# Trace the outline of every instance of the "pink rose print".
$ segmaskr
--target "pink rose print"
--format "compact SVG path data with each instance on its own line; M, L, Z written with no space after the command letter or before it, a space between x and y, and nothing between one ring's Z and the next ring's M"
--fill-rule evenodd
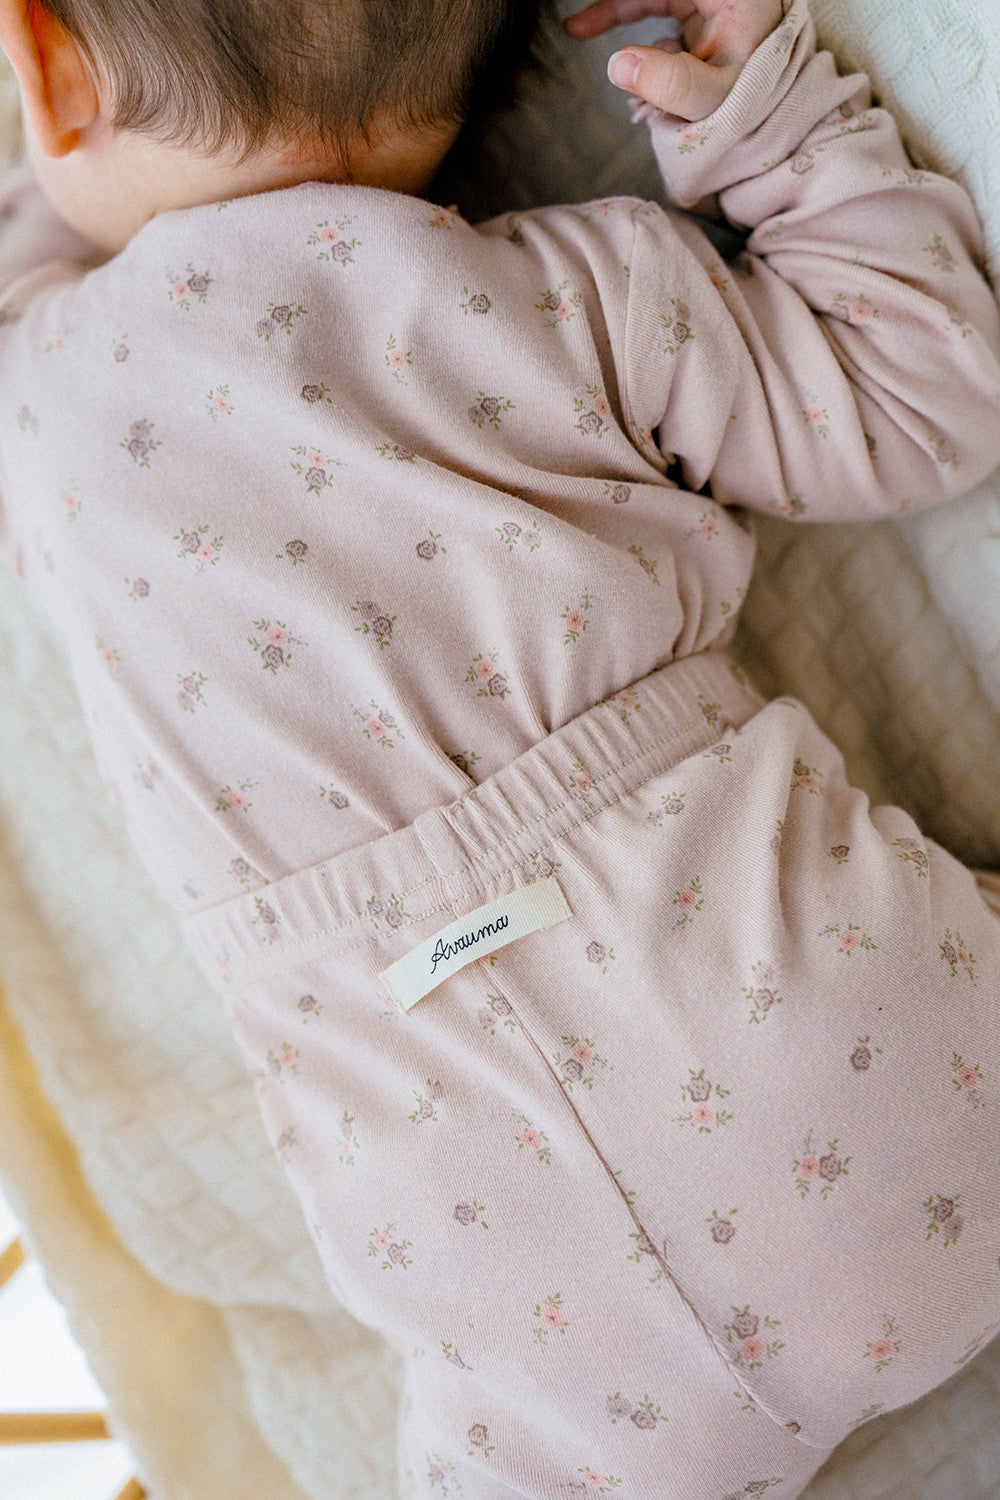
M689 1068L689 1080L680 1085L683 1100L692 1106L687 1113L674 1117L675 1123L692 1124L699 1134L710 1134L715 1130L723 1127L734 1119L733 1113L717 1107L716 1101L729 1097L731 1091L706 1079L704 1067L696 1074Z
M206 398L207 405L206 410L214 422L221 415L230 415L234 410L230 397L229 385L220 385L209 391Z
M356 237L348 237L347 231L352 222L351 218L345 218L334 224L327 220L317 224L306 240L307 245L319 247L316 259L343 267L354 262L353 252L362 242Z
M982 1108L985 1102L977 1085L982 1082L983 1075L979 1066L966 1063L958 1052L953 1052L952 1070L953 1074L952 1082L956 1090L972 1108Z
M377 704L374 700L370 700L369 708L365 711L352 706L353 715L360 720L364 736L384 748L394 748L397 742L404 737L403 731L399 726L394 716Z
M583 302L582 294L575 290L563 296L569 281L563 280L555 290L547 289L541 295L541 300L535 304L536 309L542 313L545 326L551 328L572 319Z
M868 1344L863 1357L872 1360L876 1372L881 1373L891 1363L901 1346L901 1340L893 1336L899 1331L891 1317L885 1316L883 1320L884 1332Z
M621 1479L613 1476L607 1475L587 1467L582 1467L575 1471L583 1476L582 1482L570 1481L568 1488L589 1491L593 1493L608 1493L622 1484Z
M561 1073L559 1082L571 1094L575 1086L581 1086L591 1090L594 1082L593 1066L606 1066L608 1061L598 1055L592 1040L571 1035L563 1035L560 1040L568 1050L566 1056L560 1050L552 1054L552 1060Z
M168 296L173 304L186 311L190 311L192 298L196 298L199 303L205 303L207 299L208 289L213 280L208 271L200 272L195 271L194 265L189 262L186 268L186 276L178 277L170 272L168 278L171 284Z
M68 519L75 520L82 510L82 506L78 496L74 490L65 490L62 495Z
M538 1159L547 1164L551 1164L551 1148L549 1144L547 1135L533 1126L524 1115L519 1118L523 1123L523 1127L515 1137L519 1150L526 1148L537 1155Z
M102 663L112 677L116 676L120 660L117 650L105 645L101 638L97 637L95 642L99 657Z
M394 1233L396 1227L394 1223L390 1223L381 1231L374 1229L370 1232L367 1249L369 1257L384 1257L381 1262L381 1270L408 1269L412 1264L412 1259L405 1254L411 1247L411 1242L404 1240L397 1240Z
M568 645L576 642L586 629L589 622L588 611L590 607L589 595L585 595L579 607L566 606L561 617L565 623L565 631L563 637L563 644Z
M758 1315L752 1313L748 1304L744 1309L733 1308L734 1315L730 1324L723 1325L729 1343L736 1347L732 1356L733 1364L751 1369L759 1368L766 1359L776 1357L785 1346L781 1340L768 1340L760 1335L761 1326L765 1331L781 1327L780 1321L765 1316L762 1322Z
M127 435L119 441L119 447L124 448L138 467L150 468L150 455L162 445L162 440L154 439L152 435L154 424L144 418L131 423Z
M695 914L702 909L705 900L702 880L700 876L695 876L689 883L688 887L682 890L677 890L671 904L679 908L680 914L674 925L675 929L682 927L692 920Z
M992 1324L978 1334L967 1346L965 1350L954 1363L959 1366L968 1361L997 1329L1000 1325Z
M284 1075L288 1073L297 1074L298 1070L299 1049L294 1047L288 1042L283 1042L277 1050L269 1048L266 1055L267 1071L270 1076L275 1078L280 1082L284 1082Z
M601 975L607 975L609 963L616 961L613 949L607 949L601 942L593 941L588 944L586 951L586 956L589 963L601 967Z
M951 976L956 978L963 970L973 984L977 981L974 971L976 961L964 940L958 932L946 928L944 941L939 946L940 957L948 964Z
M843 1157L838 1154L839 1139L828 1142L827 1153L819 1157L811 1146L811 1131L806 1140L802 1156L794 1161L792 1169L800 1197L805 1198L810 1191L814 1182L821 1182L820 1197L824 1199L828 1197L840 1179L849 1175L847 1169L851 1157Z
M437 1454L426 1453L425 1457L428 1467L428 1481L434 1489L440 1486L443 1496L448 1496L450 1492L450 1487L447 1481L454 1475L453 1465L447 1460L443 1459Z
M386 344L385 357L385 362L396 380L404 383L408 380L405 372L408 366L412 366L412 354L398 346L394 335L390 334Z
M234 787L226 785L216 795L215 810L223 813L233 811L247 813L252 805L248 798L247 793L253 789L254 783L246 782Z
M748 1024L762 1024L776 1004L783 1003L783 998L776 989L772 968L762 962L753 964L751 969L752 983L748 986L743 986L743 993L751 1004L751 1011L748 1020Z
M708 134L707 128L698 122L688 122L677 131L678 149L681 154L686 154L705 142Z
M816 795L823 795L823 789L824 773L816 768L809 766L798 757L793 763L793 779L791 783L791 790L802 789Z
M263 637L263 641L254 636L247 637L248 643L261 658L262 668L276 677L280 668L288 668L292 659L292 652L288 649L289 645L305 644L303 640L289 633L287 627L280 622L271 623L269 619L259 619L253 622L256 629Z
M505 396L488 394L482 390L478 390L474 403L468 409L468 417L478 428L483 428L487 423L495 429L500 429L504 412L514 409L514 403Z
M206 523L196 527L182 527L173 535L173 540L180 544L177 555L180 559L194 558L197 562L196 573L202 573L206 566L213 566L218 562L224 543L224 536L220 534L207 539L211 527Z
M429 222L432 227L449 229L454 227L455 220L453 216L453 212L439 206L434 212L432 217Z
M465 681L476 684L476 695L497 698L502 702L512 690L507 674L497 671L497 651L482 653L473 659L465 675Z
M893 841L893 846L899 849L901 859L913 867L914 872L918 878L926 878L929 867L929 860L926 850L916 839L905 837Z
M611 413L611 407L602 388L596 385L585 385L574 398L574 409L578 419L573 425L581 434L599 439L609 430L608 418Z
M320 451L307 445L296 445L290 450L299 455L299 460L290 461L294 472L305 479L307 493L318 494L333 483L332 477L327 471L332 467L341 467L340 461L326 456Z
M591 796L595 789L595 781L581 760L577 759L571 765L568 786L573 796L584 803L588 809L592 807Z
M544 1304L536 1304L533 1315L537 1322L535 1333L535 1340L544 1346L550 1335L556 1332L564 1336L570 1324L563 1310L562 1293L556 1293L547 1297Z
M859 951L877 951L878 945L865 933L853 923L848 922L842 926L838 924L829 925L820 932L820 936L834 936L838 941L838 952L849 958Z
M827 410L820 405L817 399L807 395L807 405L802 409L803 415L809 425L818 436L825 438L829 435L829 419Z

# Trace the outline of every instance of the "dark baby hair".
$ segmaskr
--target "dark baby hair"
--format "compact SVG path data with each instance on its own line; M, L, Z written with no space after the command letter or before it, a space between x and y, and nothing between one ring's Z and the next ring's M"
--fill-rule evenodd
M349 142L372 141L379 131L456 122L464 116L476 91L508 77L527 50L539 0L34 0L52 13L85 49L110 96L113 125L210 152L233 148L243 157L266 145L299 143L336 152Z

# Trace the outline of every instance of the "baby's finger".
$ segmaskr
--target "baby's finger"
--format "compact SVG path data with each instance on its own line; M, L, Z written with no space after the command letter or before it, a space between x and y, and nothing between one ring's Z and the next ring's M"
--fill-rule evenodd
M593 38L619 26L636 23L653 16L665 17L673 14L672 0L596 0L581 11L567 18L563 23L566 30L573 37L584 40Z
M706 63L685 52L667 52L656 47L631 46L614 54L608 63L608 75L613 83L653 105L667 114L691 121L700 119L711 113L721 104L741 71L741 64L715 65Z

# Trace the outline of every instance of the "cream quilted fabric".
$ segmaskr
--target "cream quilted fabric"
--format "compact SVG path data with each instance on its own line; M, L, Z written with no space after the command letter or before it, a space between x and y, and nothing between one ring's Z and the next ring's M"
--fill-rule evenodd
M18 588L5 583L0 608L0 968L11 1016L0 1020L0 1169L111 1400L115 1420L159 1500L395 1500L392 1445L399 1372L395 1357L332 1302L284 1177L268 1151L247 1079L216 1003L182 951L172 918L149 887L99 781L60 652ZM1000 482L952 510L899 524L801 529L765 523L758 574L746 608L739 649L761 686L802 697L846 752L855 776L876 797L905 802L935 836L975 863L1000 865ZM845 63L867 67L924 162L961 176L977 198L988 231L991 265L1000 271L1000 39L992 0L812 0L820 31ZM461 196L470 211L490 211L485 182L506 207L627 190L656 195L652 165L619 97L602 82L607 45L556 49L549 69L493 127L477 158L476 184ZM1000 1492L1000 1341L915 1407L868 1424L840 1448L810 1487L807 1500L996 1500ZM596 102L581 112L579 86ZM45 1109L54 1102L65 1137Z

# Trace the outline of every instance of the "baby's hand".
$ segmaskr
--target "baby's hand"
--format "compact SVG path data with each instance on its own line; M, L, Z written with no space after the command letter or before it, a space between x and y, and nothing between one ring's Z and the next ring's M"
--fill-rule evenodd
M569 35L581 39L594 38L619 25L634 23L652 16L672 17L681 23L683 41L670 39L659 47L630 45L612 56L607 69L612 82L670 115L691 121L706 117L722 103L752 52L782 19L782 0L597 0L564 22Z

